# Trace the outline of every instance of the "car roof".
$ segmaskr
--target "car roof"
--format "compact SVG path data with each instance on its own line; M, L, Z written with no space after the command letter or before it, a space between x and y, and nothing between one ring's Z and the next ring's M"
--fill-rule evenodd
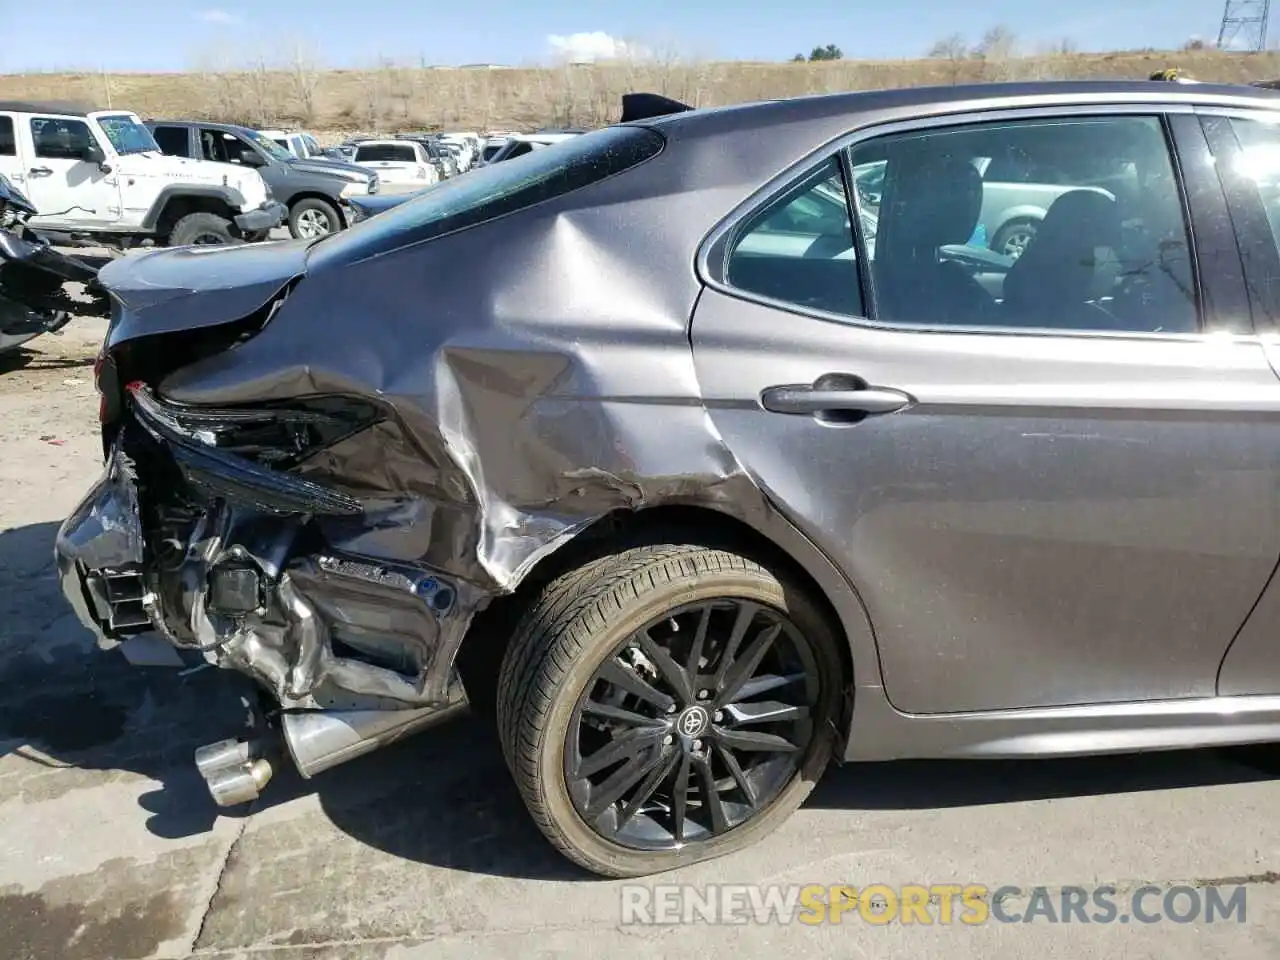
M157 124L187 126L195 126L228 132L243 133L257 133L253 128L241 125L197 120L179 120L150 118L145 121L146 125Z
M405 137L401 138L392 138L364 139L356 142L352 145L359 147L370 145L410 144L421 142L416 138Z
M570 133L558 132L556 133L545 133L515 134L507 138L513 140L540 143L552 143L573 138L582 135L578 133Z
M1079 80L990 83L902 88L812 95L690 110L633 121L639 125L654 126L683 136L737 129L767 128L774 125L812 122L817 125L853 114L875 114L877 120L910 119L930 114L1008 107L1139 104L1144 103L1226 104L1271 108L1280 106L1278 92L1251 85L1206 83L1177 84L1144 80Z
M63 101L0 101L0 111L23 113L52 114L67 116L84 117L96 110L81 102Z

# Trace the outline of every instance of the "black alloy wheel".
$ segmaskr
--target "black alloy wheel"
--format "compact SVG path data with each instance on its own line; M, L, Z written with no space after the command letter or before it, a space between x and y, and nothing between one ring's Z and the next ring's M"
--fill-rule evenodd
M597 874L614 877L642 876L721 856L752 845L783 823L812 790L836 748L848 682L837 627L806 588L744 556L712 547L667 543L633 547L593 561L544 585L523 611L502 661L497 684L497 726L508 766L538 827L565 856Z
M666 849L724 834L767 806L795 775L811 739L819 688L816 662L807 642L784 614L751 601L724 599L686 605L638 629L596 672L575 713L565 754L565 773L577 813L606 839L637 849Z

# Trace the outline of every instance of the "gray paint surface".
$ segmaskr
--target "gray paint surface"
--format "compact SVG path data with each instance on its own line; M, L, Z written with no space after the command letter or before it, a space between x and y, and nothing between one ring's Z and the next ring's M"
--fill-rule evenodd
M387 424L305 467L308 480L362 491L370 506L363 522L320 521L332 545L353 553L416 566L464 586L476 604L515 589L532 568L610 512L693 505L763 534L810 574L832 605L849 642L855 688L849 756L1100 751L1270 737L1279 718L1273 698L1215 704L1218 668L1280 557L1276 509L1280 383L1257 336L1238 334L1080 336L891 330L793 313L706 288L695 261L704 238L739 205L816 162L850 132L917 117L976 119L1004 111L1142 111L1190 118L1198 108L1274 109L1274 95L1208 86L1072 83L879 92L696 111L650 122L668 141L663 152L625 174L426 243L368 249L378 217L306 251L298 244L201 254L162 251L103 272L132 312L109 337L114 349L148 333L234 321L287 288L269 323L246 343L169 374L158 389L172 403L219 406L338 393L374 398L391 412ZM850 426L763 412L762 390L847 373L910 397L906 409ZM1280 693L1280 659L1246 634L1224 666L1254 681L1222 692ZM460 610L420 683L440 691L471 611ZM1225 240L1213 240L1211 199L1192 193L1206 264L1222 262ZM1217 305L1251 302L1238 273L1202 277ZM1239 330L1238 310L1223 325Z

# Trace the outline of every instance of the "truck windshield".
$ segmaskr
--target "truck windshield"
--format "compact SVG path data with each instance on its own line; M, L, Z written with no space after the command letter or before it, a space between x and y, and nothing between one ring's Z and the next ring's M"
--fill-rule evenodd
M139 122L137 118L128 114L97 116L96 121L117 154L125 155L152 152L161 152L149 129Z
M293 154L273 140L255 131L247 130L242 134L274 159L287 161L295 159Z

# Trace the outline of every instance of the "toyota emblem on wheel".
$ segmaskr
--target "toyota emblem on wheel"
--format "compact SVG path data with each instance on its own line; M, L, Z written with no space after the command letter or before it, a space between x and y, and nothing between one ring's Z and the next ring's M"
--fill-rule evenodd
M706 710L698 706L690 706L680 717L678 723L679 734L687 738L693 738L702 734L708 725L709 719Z

